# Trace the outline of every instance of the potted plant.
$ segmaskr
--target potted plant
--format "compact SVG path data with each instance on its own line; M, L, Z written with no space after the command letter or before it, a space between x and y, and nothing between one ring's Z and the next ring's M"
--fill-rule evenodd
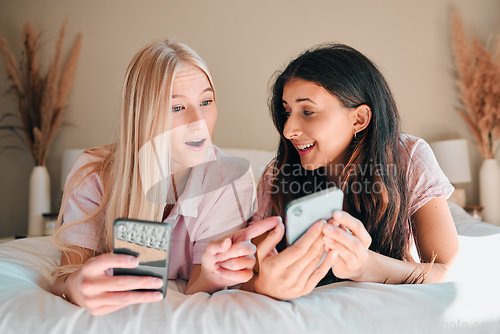
M35 165L30 178L30 189L28 235L42 235L43 229L43 219L42 214L50 211L50 181L46 166L46 160L52 143L61 126L65 116L66 102L72 86L82 39L82 35L79 33L70 51L69 56L64 63L62 56L63 41L66 32L67 20L61 27L56 45L55 54L46 72L42 71L39 64L39 41L40 35L34 27L28 22L24 26L23 35L23 51L19 65L8 46L5 37L0 33L0 52L3 58L9 84L8 94L17 102L17 112L3 111L0 115L0 130L7 131L24 140L33 159ZM0 148L0 152L13 147L5 146ZM19 119L21 125L13 124L14 119Z
M457 13L453 13L452 20L452 43L455 65L457 73L457 84L460 102L459 112L471 131L480 152L484 159L479 172L479 194L481 204L484 208L483 214L486 221L495 224L500 224L500 170L495 155L500 135L500 39L496 39L498 43L495 53L487 49L474 39L469 43L466 38L460 18Z

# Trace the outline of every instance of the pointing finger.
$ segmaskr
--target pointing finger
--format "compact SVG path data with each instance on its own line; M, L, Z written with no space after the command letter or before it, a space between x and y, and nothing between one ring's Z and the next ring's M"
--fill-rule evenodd
M275 228L281 221L281 217L277 216L273 216L275 217L270 217L260 221L254 223L246 228L239 231L233 234L233 241L236 242L250 240L263 234L264 233L269 231Z

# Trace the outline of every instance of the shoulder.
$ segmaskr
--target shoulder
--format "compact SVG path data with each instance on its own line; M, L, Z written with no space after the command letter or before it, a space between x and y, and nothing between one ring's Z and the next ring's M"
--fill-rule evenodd
M424 139L414 136L406 134L400 134L401 145L402 149L406 152L408 159L409 157L408 166L408 174L416 169L420 172L434 172L435 168L439 169L439 166L432 150L430 146Z
M111 153L111 146L101 146L99 147L95 147L84 151L77 157L71 170L67 178L67 183L71 180L72 185L75 189L89 183L94 183L101 187L101 177L102 165L106 157Z
M88 149L84 151L76 158L73 169L87 165L92 164L100 163L104 161L105 157L111 152L111 148L110 144L105 146L101 146Z
M415 154L415 152L422 149L422 147L430 147L425 140L419 137L414 136L404 133L399 134L400 146L405 148L411 155Z
M257 200L254 217L252 217L252 221L258 221L269 217L273 214L273 210L271 200L271 193L275 190L277 190L273 188L273 181L276 175L276 159L273 159L266 167L259 181L257 189Z
M405 142L410 157L406 174L410 196L410 217L421 207L433 198L449 198L454 189L446 176L441 169L429 144L421 138L408 135L401 135L402 142Z

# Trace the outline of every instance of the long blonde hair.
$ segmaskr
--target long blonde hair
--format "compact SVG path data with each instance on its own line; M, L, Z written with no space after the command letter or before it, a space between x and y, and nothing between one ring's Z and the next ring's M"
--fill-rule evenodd
M148 167L148 164L139 163L139 151L146 143L154 144L154 138L171 129L171 100L174 77L185 64L193 65L201 69L207 76L210 84L214 89L211 75L204 61L190 47L178 42L166 40L152 42L141 49L134 57L128 67L123 84L120 133L117 142L113 144L88 150L84 153L92 156L92 161L80 167L67 181L58 218L58 228L54 238L54 244L67 253L71 251L61 240L61 233L72 226L89 221L99 216L103 217L102 231L97 231L101 242L98 253L112 251L112 235L113 223L116 218L123 217L155 221L161 221L165 205L165 201L153 200L145 195L148 189L144 189L141 177L141 166ZM70 198L94 172L100 176L103 188L102 201L96 211L90 214L84 219L70 223L64 222L63 214ZM172 165L170 152L168 164ZM150 175L149 170L145 175Z

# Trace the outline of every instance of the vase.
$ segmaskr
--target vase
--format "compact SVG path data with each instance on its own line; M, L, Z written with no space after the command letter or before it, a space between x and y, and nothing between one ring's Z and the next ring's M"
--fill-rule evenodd
M28 236L39 236L43 235L45 226L44 225L44 220L43 213L49 213L51 208L50 197L50 178L46 166L35 166L30 176L29 189L29 205L28 228Z
M500 225L500 169L496 159L485 159L480 167L479 176L479 197L480 203L483 207L483 221L490 223L497 225Z

